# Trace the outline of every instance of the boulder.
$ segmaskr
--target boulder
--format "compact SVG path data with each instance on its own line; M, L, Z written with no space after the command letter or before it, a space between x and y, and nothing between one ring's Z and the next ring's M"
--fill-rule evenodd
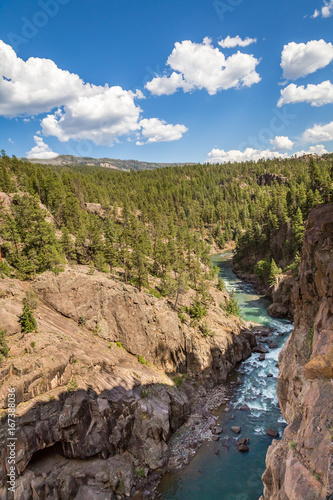
M232 426L231 428L232 432L236 433L234 434L239 434L241 431L241 427L239 426Z
M246 404L242 404L240 408L240 410L245 411L250 411L250 409L248 405Z
M260 360L258 361L264 361L266 358L264 352L262 355L261 353L258 359Z
M278 438L279 436L279 432L270 428L266 430L266 435L267 435L274 438Z
M267 312L271 317L278 318L284 318L288 316L288 314L289 310L287 306L277 302L272 304L268 307Z

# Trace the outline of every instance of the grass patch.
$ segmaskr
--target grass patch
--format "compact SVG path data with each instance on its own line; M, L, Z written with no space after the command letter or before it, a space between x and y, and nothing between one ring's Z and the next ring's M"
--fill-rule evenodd
M138 361L142 364L148 366L150 366L149 362L142 357L144 356L139 355L138 357Z

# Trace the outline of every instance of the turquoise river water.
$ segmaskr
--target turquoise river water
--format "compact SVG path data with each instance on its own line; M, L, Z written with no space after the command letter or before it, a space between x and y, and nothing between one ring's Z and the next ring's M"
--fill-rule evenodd
M216 413L223 428L220 441L203 443L196 455L184 469L164 475L159 488L160 497L164 500L258 500L262 493L263 488L261 477L265 469L265 456L272 439L266 435L266 429L271 428L282 434L285 424L279 408L276 393L276 383L278 372L277 363L279 351L294 327L290 321L268 317L267 308L270 303L268 299L255 293L254 287L238 278L231 269L231 253L225 252L213 257L213 263L219 267L221 276L225 282L228 291L234 290L240 306L243 318L273 328L275 340L280 348L270 350L263 362L258 362L259 354L254 354L233 371L226 384L230 400L227 409L224 404ZM250 438L249 452L241 453L237 450L236 439L240 437ZM241 426L241 433L236 437L230 429L231 426ZM238 410L243 403L250 407L250 411ZM239 386L234 383L238 378L242 381ZM274 374L271 378L266 377L268 373Z

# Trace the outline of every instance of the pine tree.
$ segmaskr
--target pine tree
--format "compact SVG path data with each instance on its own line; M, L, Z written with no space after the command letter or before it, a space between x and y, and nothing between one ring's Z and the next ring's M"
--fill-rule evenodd
M37 332L37 323L33 315L33 312L29 304L27 299L23 299L23 309L22 313L19 317L19 321L21 325L21 332L25 333L29 333L33 331Z
M276 264L274 260L275 259L272 259L270 267L269 276L269 282L272 286L273 285L275 284L277 280L277 276L279 275L281 271Z

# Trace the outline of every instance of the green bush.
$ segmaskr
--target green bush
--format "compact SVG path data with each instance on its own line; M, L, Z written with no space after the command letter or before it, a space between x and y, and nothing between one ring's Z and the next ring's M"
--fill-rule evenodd
M207 321L205 321L199 325L199 329L204 337L209 337L207 336L213 337L215 336L215 332L210 329Z
M294 441L290 441L289 444L289 448L293 450L295 450L297 446L297 443Z
M138 357L138 361L142 364L148 366L150 366L149 362L146 360L140 355Z
M193 319L201 320L207 313L207 310L203 305L199 298L198 294L196 294L196 296L192 304L186 311L190 316Z
M19 318L19 321L21 325L21 332L24 333L29 333L33 331L37 331L37 323L35 318L34 318L32 310L27 299L23 299L23 309L22 313Z
M184 374L179 376L178 375L174 376L174 383L177 388L179 388L182 384L187 378L187 376L188 375Z
M2 329L0 329L0 362L3 357L7 357L9 352L9 349L6 340L6 331Z
M138 469L135 469L135 474L139 477L144 478L145 476L145 469L142 467Z
M241 310L237 301L234 290L233 289L229 296L230 298L226 300L226 303L225 310L227 314L228 315L241 316Z
M220 276L218 279L217 289L220 291L225 291L226 289L224 281Z

